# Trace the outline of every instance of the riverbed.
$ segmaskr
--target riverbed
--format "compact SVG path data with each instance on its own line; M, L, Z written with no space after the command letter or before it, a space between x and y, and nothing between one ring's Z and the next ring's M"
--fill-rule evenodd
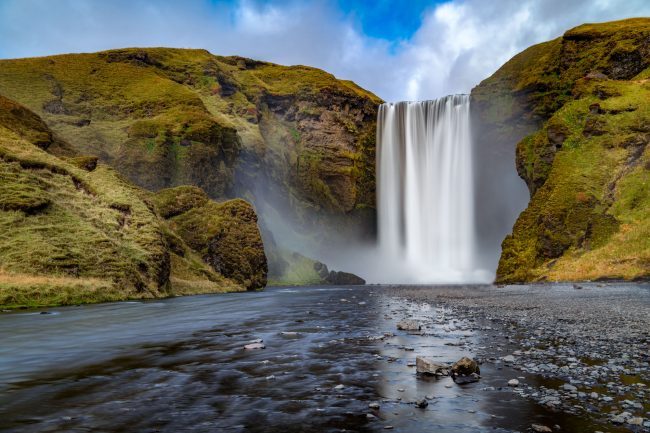
M646 284L593 285L561 285L504 287L319 287L273 288L254 293L195 296L145 302L128 302L1 313L0 318L0 431L33 432L86 431L119 432L337 432L341 431L458 432L515 432L544 427L556 431L649 431L648 350L650 346L650 290ZM423 377L416 374L415 356L426 356L448 364L466 356L480 360L481 381L458 386L450 377ZM397 323L407 317L423 324L420 332L397 331ZM613 420L612 416L629 412L630 418ZM426 407L416 407L415 401L426 399ZM640 417L640 425L627 423ZM513 378L520 384L507 386Z

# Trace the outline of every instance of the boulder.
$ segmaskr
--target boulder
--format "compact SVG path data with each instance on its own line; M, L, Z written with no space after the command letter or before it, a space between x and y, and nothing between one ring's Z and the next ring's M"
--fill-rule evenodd
M329 274L326 279L327 282L334 285L365 285L366 281L360 277L354 274L346 272L341 271L337 271L331 270Z
M463 357L452 366L451 371L452 376L468 376L475 373L480 375L480 369L477 362L472 359L467 357Z
M417 356L416 359L416 370L418 374L426 375L443 376L449 376L450 373L450 369L449 365L439 363L435 361L430 358Z

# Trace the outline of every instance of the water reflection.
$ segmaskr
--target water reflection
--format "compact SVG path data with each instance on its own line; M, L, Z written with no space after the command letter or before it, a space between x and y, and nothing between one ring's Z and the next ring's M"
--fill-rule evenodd
M447 378L418 379L412 365L417 354L451 363L463 356L473 356L486 336L473 318L455 317L452 311L393 299L385 287L343 289L292 288L253 293L179 298L156 302L123 303L55 309L56 315L20 313L0 314L0 430L22 432L87 431L237 432L378 431L388 426L403 432L453 431L457 432L525 430L533 419L549 423L556 416L506 390L499 390L507 376L516 374L483 364L481 382L459 386ZM396 322L406 316L422 320L422 334L411 334L396 330ZM244 350L243 345L262 339L266 349ZM416 409L413 400L429 396L429 407ZM378 401L379 409L368 407Z

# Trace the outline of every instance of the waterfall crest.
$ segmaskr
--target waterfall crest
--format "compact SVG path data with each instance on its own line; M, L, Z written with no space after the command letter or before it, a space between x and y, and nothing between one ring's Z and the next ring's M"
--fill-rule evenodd
M402 266L405 276L401 282L466 282L477 281L473 275L476 249L474 220L471 129L470 128L469 95L454 95L431 101L388 103L380 105L378 114L377 135L378 220L380 252L394 266Z

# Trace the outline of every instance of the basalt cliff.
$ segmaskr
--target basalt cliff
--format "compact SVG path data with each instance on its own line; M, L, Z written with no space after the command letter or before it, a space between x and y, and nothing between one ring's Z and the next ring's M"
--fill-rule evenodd
M327 283L319 272L319 263L305 256L340 239L372 239L374 232L374 136L378 98L349 81L339 80L322 70L301 66L286 67L239 57L218 57L204 50L149 48L0 61L0 94L29 114L23 120L38 124L51 141L43 151L63 160L98 159L100 170L111 167L122 182L130 182L143 191L155 192L165 210L159 213L163 226L179 231L169 246L180 240L221 275L232 277L249 288L263 287L266 281L266 259L252 258L254 271L238 270L239 258L229 265L206 258L209 251L243 248L234 234L227 248L224 240L217 246L211 239L224 235L214 224L199 216L202 212L216 220L244 221L244 225L259 222L270 270L269 277L273 283ZM256 212L243 200L224 205L216 204L230 199L244 199L254 205ZM170 211L172 197L179 201L179 210ZM199 240L193 231L209 229ZM3 269L13 268L3 261ZM195 188L178 188L189 184Z
M552 280L638 279L650 277L650 104L650 19L641 18L600 24L586 24L568 31L560 38L531 47L516 56L471 92L478 122L485 133L476 145L491 147L482 153L515 151L516 170L528 187L530 200L504 241L497 272L497 282Z

